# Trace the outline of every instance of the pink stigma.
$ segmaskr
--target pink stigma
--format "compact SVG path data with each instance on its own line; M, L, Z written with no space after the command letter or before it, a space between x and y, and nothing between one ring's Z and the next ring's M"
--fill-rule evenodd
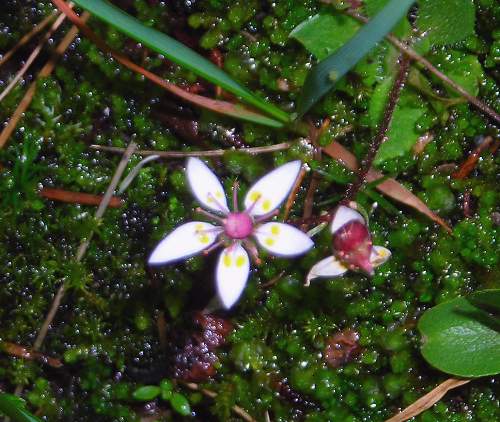
M248 237L252 234L253 230L253 223L252 219L248 213L244 212L232 212L234 213L229 213L225 219L224 226L225 234L229 237L233 239L244 239Z

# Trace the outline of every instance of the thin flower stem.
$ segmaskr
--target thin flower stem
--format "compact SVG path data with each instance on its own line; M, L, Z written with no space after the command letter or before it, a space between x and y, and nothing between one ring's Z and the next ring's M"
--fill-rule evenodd
M13 48L3 55L0 59L0 67L4 64L14 55L17 50L26 44L35 36L39 33L57 16L58 12L54 11L49 15L44 18L41 22L34 26L32 30L19 39L19 40Z
M356 181L349 185L343 203L354 201L355 197L364 184L372 165L378 151L383 142L387 140L387 135L392 119L396 107L408 75L409 63L409 59L402 54L399 59L399 70L395 81L389 94L388 102L381 122L379 126L378 132L370 146L369 150L361 165L360 171Z
M198 157L215 157L222 156L229 152L241 152L251 154L269 153L288 149L294 145L293 141L281 143L267 146L235 149L232 148L228 149L221 149L202 151L168 151L146 150L139 150L135 151L135 154L143 156L157 155L163 158L175 158ZM98 145L90 145L91 149L109 152L118 154L122 154L124 150L123 148Z
M29 56L24 64L14 77L0 94L0 102L9 94L19 81L29 69L42 50L44 45L58 28L62 24L66 17L64 14L61 14L52 25Z
M117 167L108 187L94 216L95 220L99 220L101 219L111 200L114 192L132 154L136 147L135 143L131 142L126 149L120 162ZM64 281L59 288L55 296L48 313L38 333L33 346L33 351L38 351L42 345L45 338L58 310L65 293L66 287ZM80 262L85 254L94 232L92 230L87 239L83 240L79 247L75 256L75 261ZM22 391L22 386L18 385L16 389L16 394L20 394Z
M476 97L472 95L459 84L437 69L431 62L420 55L414 50L403 42L394 36L390 34L386 36L389 41L408 57L419 63L438 78L440 79L452 88L485 114L489 116L497 122L500 123L500 114L495 111L482 101ZM369 22L369 19L351 10L347 10L345 13L357 20L364 23Z

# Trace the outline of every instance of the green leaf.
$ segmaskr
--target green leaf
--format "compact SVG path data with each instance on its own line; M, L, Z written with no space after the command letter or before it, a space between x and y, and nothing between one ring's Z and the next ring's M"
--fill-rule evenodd
M387 160L402 156L409 153L420 135L416 130L417 121L428 111L425 103L414 94L408 91L404 90L393 114L390 126L387 135L387 139L381 146L374 162L376 166ZM368 112L370 123L373 128L377 127L382 118L389 93L393 84L393 78L387 78L376 87L372 96Z
M427 310L420 319L418 326L423 338L421 349L423 357L433 366L442 371L456 376L467 377L477 377L500 374L500 321L484 311L470 304L466 298L461 297Z
M298 25L288 36L294 38L298 41L310 52L317 58L321 60L334 52L352 38L359 29L361 25L351 17L344 15L318 14Z
M161 398L164 400L170 400L172 396L173 384L170 380L166 379L163 379L160 384L161 394Z
M479 291L467 296L467 300L473 305L490 313L498 315L500 314L500 289L491 289Z
M440 54L442 58L440 65L440 70L453 80L462 86L469 94L476 96L479 92L479 87L482 76L483 69L476 55L467 55L461 52L453 50L448 50L445 55L444 53ZM457 92L447 86L446 88L450 96L455 97L461 96Z
M159 386L154 386L150 385L148 386L144 386L140 387L133 392L132 395L134 399L141 401L149 401L155 399L161 392L161 390Z
M299 99L297 112L299 117L306 112L329 91L333 88L339 79L341 78L367 54L391 29L398 21L404 17L409 7L413 4L414 0L391 0L371 21L360 29L350 40L334 53L316 65L308 75L305 82Z
M32 414L26 409L26 405L25 401L17 396L5 393L0 393L0 413L6 416L10 417L13 422L41 422L41 420Z
M178 393L174 393L171 398L170 401L172 408L178 413L184 416L187 416L191 414L191 408L189 403L185 396L182 395Z
M117 7L103 0L75 0L75 3L87 10L97 17L101 19L127 35L183 67L188 69L199 76L215 84L232 93L245 102L265 112L283 122L289 122L288 114L249 91L231 78L214 64L183 44L161 32L147 26Z
M475 17L475 7L472 0L420 0L417 22L417 26L420 31L425 34L432 45L441 45L452 44L462 40L474 33Z

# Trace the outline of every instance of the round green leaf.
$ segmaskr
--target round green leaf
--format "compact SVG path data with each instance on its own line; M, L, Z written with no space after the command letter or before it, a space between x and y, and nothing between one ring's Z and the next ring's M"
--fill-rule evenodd
M186 397L178 393L174 393L171 398L170 401L172 408L178 413L184 416L187 416L191 414L191 410L190 405Z
M156 386L142 386L135 390L132 395L133 395L134 399L142 401L149 401L154 399L159 395L161 391L160 387Z
M500 314L500 289L489 289L476 292L468 296L467 295L467 300L473 305L490 313L496 314Z
M444 372L458 376L467 377L476 377L500 374L500 321L485 311L472 305L466 298L458 298L439 305L426 311L418 323L418 327L423 337L423 343L421 347L422 355L431 365Z

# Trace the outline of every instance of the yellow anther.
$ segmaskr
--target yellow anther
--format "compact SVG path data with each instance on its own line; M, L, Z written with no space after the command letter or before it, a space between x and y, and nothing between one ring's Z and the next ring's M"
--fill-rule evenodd
M237 267L241 267L246 263L246 259L245 256L241 255L239 255L236 259L236 265Z
M206 244L209 243L210 240L208 235L207 234L203 234L199 236L199 240L202 244Z
M250 195L250 200L253 202L257 201L262 195L261 193L257 191L253 191Z

